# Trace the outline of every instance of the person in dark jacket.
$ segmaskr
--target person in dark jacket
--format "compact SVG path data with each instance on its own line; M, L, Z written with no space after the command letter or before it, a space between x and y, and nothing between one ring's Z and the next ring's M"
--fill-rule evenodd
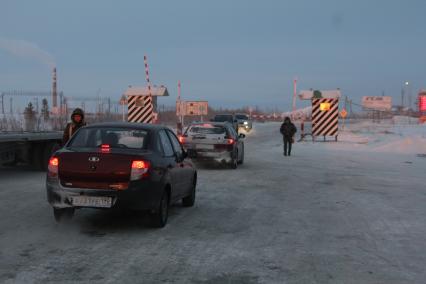
M280 127L280 131L283 136L284 148L284 156L290 156L291 154L292 145L293 141L293 137L297 131L297 129L293 123L291 121L289 117L285 117L284 121Z
M65 145L72 136L78 129L86 124L84 120L84 113L82 109L78 108L77 108L72 112L71 117L71 122L66 125L65 129L63 134L62 145Z

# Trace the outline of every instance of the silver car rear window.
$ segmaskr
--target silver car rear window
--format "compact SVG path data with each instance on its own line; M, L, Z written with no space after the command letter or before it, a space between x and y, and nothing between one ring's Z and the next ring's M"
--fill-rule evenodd
M226 132L225 128L221 126L216 126L211 125L207 126L194 126L190 128L189 132L199 134L225 134Z

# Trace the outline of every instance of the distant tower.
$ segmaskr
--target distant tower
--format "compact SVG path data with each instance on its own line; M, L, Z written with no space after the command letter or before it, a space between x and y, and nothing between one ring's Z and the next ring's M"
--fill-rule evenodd
M52 81L52 109L54 112L57 108L57 80L56 67L53 68Z

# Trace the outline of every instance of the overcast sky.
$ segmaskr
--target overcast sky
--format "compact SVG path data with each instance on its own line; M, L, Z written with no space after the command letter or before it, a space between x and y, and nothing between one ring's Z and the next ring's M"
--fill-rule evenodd
M34 1L0 0L0 91L13 89L36 90L49 90L51 85L51 66L54 61L58 69L58 87L68 96L94 96L99 88L102 95L119 98L128 85L145 85L143 56L147 55L153 84L163 84L168 87L171 97L160 101L171 105L177 96L177 81L181 80L183 98L189 100L206 100L217 106L275 106L285 111L291 104L292 80L296 75L299 80L298 89L332 89L340 87L343 94L359 102L362 95L392 95L398 104L403 83L409 80L413 96L421 88L426 88L426 0L403 0L267 1L222 0L206 1L197 0L118 1L95 0L87 1Z

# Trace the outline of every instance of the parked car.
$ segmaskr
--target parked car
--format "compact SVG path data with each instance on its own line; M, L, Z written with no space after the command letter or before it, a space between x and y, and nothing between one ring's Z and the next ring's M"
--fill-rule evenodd
M243 134L238 135L237 133L230 123L226 122L213 122L205 123L202 122L198 123L193 123L189 125L183 135L179 137L182 144L187 151L190 158L197 162L216 162L228 165L235 170L238 165L244 163L244 141L245 135Z
M237 133L238 133L238 122L236 118L235 118L233 114L216 114L212 120L210 121L215 122L226 122L230 123Z
M252 122L248 115L244 114L237 114L236 113L235 118L237 121L238 128L239 130L242 129L247 132L251 131L252 127Z
M46 183L48 201L53 208L54 217L58 221L72 218L76 209L83 208L106 208L121 207L136 210L148 210L151 214L152 224L156 227L162 227L166 225L168 217L168 208L171 203L182 200L184 206L194 206L197 178L197 173L177 137L171 130L164 126L135 123L100 123L81 128L63 148L54 153L49 162Z

